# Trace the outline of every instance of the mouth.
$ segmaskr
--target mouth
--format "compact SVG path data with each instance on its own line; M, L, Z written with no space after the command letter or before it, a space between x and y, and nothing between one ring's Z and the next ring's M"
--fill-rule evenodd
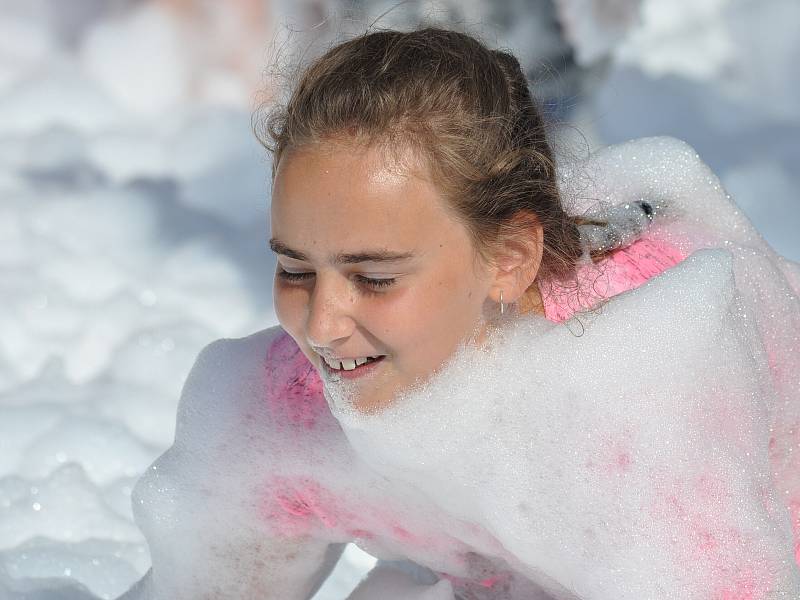
M320 362L323 370L328 374L332 376L348 379L358 378L372 373L376 370L386 357L386 355L379 355L372 357L363 357L365 362L361 362L362 359L348 359L340 360L326 359L320 356ZM333 363L337 367L332 367Z

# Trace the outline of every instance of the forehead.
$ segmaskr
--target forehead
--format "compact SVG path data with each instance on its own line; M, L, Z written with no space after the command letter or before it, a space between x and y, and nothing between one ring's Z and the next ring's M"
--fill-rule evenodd
M355 250L362 246L385 247L395 250L423 249L431 244L457 238L463 243L467 237L467 230L455 218L436 188L425 175L425 171L406 157L399 157L378 147L358 147L348 144L324 143L293 150L282 158L274 181L271 211L272 235L290 246L309 252Z

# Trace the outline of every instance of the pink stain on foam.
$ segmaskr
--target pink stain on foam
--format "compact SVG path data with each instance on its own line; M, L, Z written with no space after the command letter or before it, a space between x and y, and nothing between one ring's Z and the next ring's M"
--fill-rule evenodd
M724 479L720 476L710 473L703 473L694 479L692 486L698 498L705 502L713 504L713 506L722 508L728 504L730 498L730 494Z
M439 577L450 581L454 589L462 592L468 592L477 588L491 589L500 584L508 581L511 577L509 573L499 573L476 580L456 576L445 573L438 573Z
M287 423L307 429L314 429L325 415L331 418L322 390L322 382L317 372L290 336L283 331L272 343L268 350L266 359L267 377L267 404L273 417L280 423Z
M495 586L498 582L502 580L502 577L498 575L486 578L480 581L479 583L482 587L487 588L491 588Z
M262 506L262 516L270 526L277 530L279 534L289 537L294 537L308 533L320 525L330 529L337 527L344 516L352 520L353 516L340 509L332 493L315 481L308 478L294 478L275 476L269 480L265 486L267 490Z
M784 354L778 351L771 346L767 345L766 350L768 363L774 380L777 382L782 382L788 374L790 377L793 373L790 370L786 368L789 364ZM770 340L768 338L764 338L765 345L768 344Z
M588 469L596 469L604 475L609 477L620 476L630 471L634 462L632 454L633 434L625 429L618 437L604 436L600 440L595 459L591 458L584 463Z
M383 503L384 504L375 503L363 509L361 518L368 513L376 531L405 546L422 549L426 552L439 553L445 553L458 545L457 541L441 531L410 529L407 517L399 517L403 512L402 508ZM403 526L398 522L401 518L403 522Z
M719 517L727 512L728 496L723 480L707 473L694 478L688 482L687 497L681 497L675 492L667 493L665 497L666 516L679 522L685 533L685 541L682 547L683 558L692 562L702 560L709 565L713 565L716 561L721 542L720 535L724 535L731 540L740 540L741 536L736 529L720 522Z
M800 566L800 500L796 499L790 502L789 507L792 528L794 533L795 542L794 543L794 555L796 563Z
M349 535L351 540L372 540L377 536L368 530L357 528L347 530L347 534Z
M732 500L724 478L711 472L683 481L677 476L662 479L657 486L657 499L649 513L655 518L667 521L678 535L673 540L673 550L676 563L685 565L692 571L702 570L703 575L702 585L716 588L711 600L764 600L772 586L774 569L753 553L753 549L757 546L734 525L726 522ZM737 557L737 564L730 564L731 557Z
M776 424L769 442L769 453L773 474L773 483L778 490L784 490L789 491L787 508L789 512L794 542L793 546L795 562L800 566L800 457L797 453L792 451L800 441L800 424L793 421Z
M756 583L755 579L751 573L743 573L739 577L732 587L725 588L713 598L716 600L761 600L767 596L760 592Z
M391 528L392 533L396 538L405 543L414 543L418 538L406 529L400 526L395 524Z

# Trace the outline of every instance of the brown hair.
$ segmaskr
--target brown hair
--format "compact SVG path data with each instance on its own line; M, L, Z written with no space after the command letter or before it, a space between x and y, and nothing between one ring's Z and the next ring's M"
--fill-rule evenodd
M305 144L339 138L413 149L426 163L435 184L471 232L477 253L486 261L500 237L527 233L537 222L543 227L543 258L536 281L563 281L572 279L582 251L576 221L565 214L556 183L555 163L542 118L533 99L518 60L508 52L490 49L471 35L435 27L408 32L385 30L369 32L331 48L306 68L286 105L271 109L261 142L273 152L273 177L285 152Z

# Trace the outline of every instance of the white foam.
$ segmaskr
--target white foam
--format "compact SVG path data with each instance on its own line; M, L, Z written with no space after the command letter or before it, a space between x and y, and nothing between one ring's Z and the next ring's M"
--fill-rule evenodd
M282 396L280 368L292 369L294 358L280 354L265 371L261 357L282 332L275 328L241 340L215 342L198 360L184 390L175 444L136 487L137 516L153 552L153 572L133 598L189 596L216 584L236 596L267 587L283 594L313 589L315 568L353 536L372 554L386 560L406 559L452 578L456 593L492 586L501 574L510 597L569 599L599 597L733 597L747 593L794 599L800 591L800 574L794 561L789 507L800 495L796 464L790 459L800 442L791 427L800 413L797 353L800 319L796 292L783 272L795 273L768 248L690 147L674 139L660 138L637 141L599 153L580 173L589 174L594 201L658 200L665 216L647 235L691 256L646 283L560 325L537 315L513 314L497 324L484 347L465 345L442 368L378 414L362 414L352 406L355 384L325 378L324 394L336 422L293 399ZM406 575L380 570L361 589L449 597L450 585L421 585ZM258 560L266 564L242 581ZM587 180L564 180L564 190ZM301 408L300 417L303 427L288 416Z
M584 334L576 339L569 328L526 318L498 331L488 350L464 349L439 375L380 415L337 414L359 455L381 473L400 478L423 491L459 518L486 526L516 560L516 568L536 581L552 579L581 597L657 597L658 593L692 598L739 589L729 571L754 572L754 587L784 592L786 599L800 592L800 575L792 560L792 542L786 512L770 515L762 507L762 493L778 500L768 475L769 406L777 403L762 350L754 349L748 316L736 295L730 255L705 250L638 290L618 297L584 323ZM704 534L714 541L713 555L691 557ZM554 585L556 597L571 597Z

